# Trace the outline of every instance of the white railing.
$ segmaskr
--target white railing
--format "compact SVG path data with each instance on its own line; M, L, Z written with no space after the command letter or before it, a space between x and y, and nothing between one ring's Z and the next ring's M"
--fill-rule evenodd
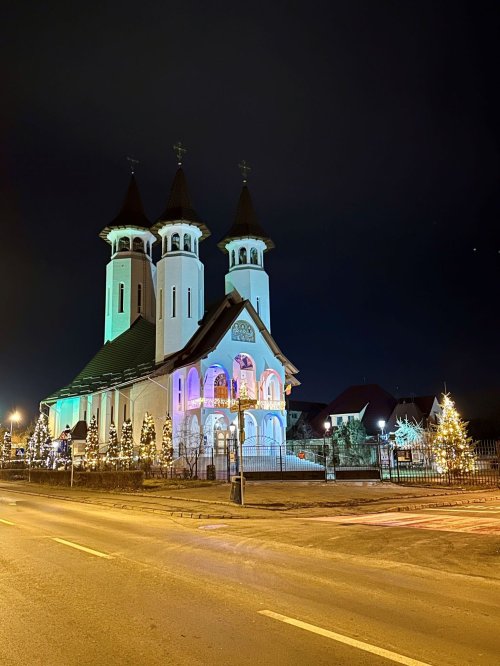
M193 410L201 408L199 407L212 408L216 408L220 409L229 408L238 404L238 400L223 398L202 397L193 399L187 401L187 410ZM255 409L258 409L270 411L276 410L281 411L285 411L285 401L279 400L258 400Z

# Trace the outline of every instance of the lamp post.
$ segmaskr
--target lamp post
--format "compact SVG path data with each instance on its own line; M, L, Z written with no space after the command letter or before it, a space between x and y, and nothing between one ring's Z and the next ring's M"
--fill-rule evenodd
M381 438L385 437L384 436L384 430L386 425L386 421L382 419L380 419L377 424L381 432Z
M13 422L17 423L21 420L21 416L19 412L16 409L10 416L10 433L12 437L13 429Z
M332 431L332 424L330 420L326 420L324 423L323 451L324 460L325 478L325 483L327 483L328 479L327 454L326 456L326 437L331 435Z
M236 442L236 425L232 422L229 427L230 433L230 446L232 447L234 451L236 468L236 472L238 475L239 469L239 464L237 447Z

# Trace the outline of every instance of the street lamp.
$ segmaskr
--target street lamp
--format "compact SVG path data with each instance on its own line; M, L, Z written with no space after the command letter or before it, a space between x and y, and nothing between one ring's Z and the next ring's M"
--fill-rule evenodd
M16 410L10 416L10 433L12 437L13 428L13 424L14 422L19 423L21 419L21 417L20 413Z
M381 435L383 438L384 434L384 430L386 425L386 421L382 419L378 421L378 424L377 424L381 431Z
M332 434L332 424L331 420L325 420L324 425L323 451L324 462L325 476L325 483L327 483L328 479L327 463L326 446L326 437Z

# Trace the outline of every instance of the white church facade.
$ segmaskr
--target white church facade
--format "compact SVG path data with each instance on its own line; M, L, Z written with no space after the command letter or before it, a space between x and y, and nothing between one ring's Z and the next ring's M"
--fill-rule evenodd
M172 417L174 452L178 455L186 439L200 442L200 450L226 453L229 442L231 424L236 422L234 406L243 395L257 402L244 415L246 443L255 445L264 456L274 445L284 444L286 430L285 387L299 383L295 377L298 370L284 355L271 335L269 279L264 266L265 253L275 246L257 220L247 184L244 180L233 225L217 246L228 256L228 271L225 277L225 296L209 307L205 307L204 268L199 255L200 245L210 234L208 227L198 216L191 203L184 171L179 162L165 209L154 225L146 218L136 180L133 173L120 213L99 235L110 245L111 257L106 270L104 333L104 345L71 383L55 392L41 403L49 409L49 427L54 436L82 421L87 423L96 416L101 446L107 442L110 424L114 423L119 431L125 419L132 419L134 443L138 444L144 415L147 411L155 420L158 449L161 441L161 430L167 414ZM154 264L153 248L157 243L162 257Z

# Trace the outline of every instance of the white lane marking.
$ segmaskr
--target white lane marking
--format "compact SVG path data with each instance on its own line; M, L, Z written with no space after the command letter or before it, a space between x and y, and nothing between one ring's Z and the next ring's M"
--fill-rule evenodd
M54 537L50 537L55 541L59 543L73 548L105 559L113 559L113 557L105 553L100 552L72 542L62 539Z
M0 518L0 523L2 523L6 525L13 526L16 524L7 520L1 519Z
M311 632L350 646L376 655L406 666L431 666L431 665L367 643L322 628L269 610L262 610L258 613L266 616Z

